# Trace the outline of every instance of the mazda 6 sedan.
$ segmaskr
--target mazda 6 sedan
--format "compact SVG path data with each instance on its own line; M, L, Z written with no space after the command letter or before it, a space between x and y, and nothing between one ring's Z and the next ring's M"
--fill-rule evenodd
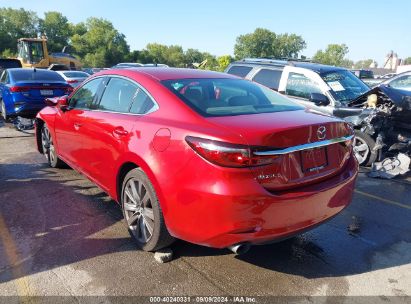
M86 176L106 192L122 206L126 227L141 249L148 251L154 251L167 246L176 238L211 247L226 248L239 252L253 244L269 243L294 236L318 225L338 214L351 202L358 167L352 151L353 131L349 125L339 119L312 112L265 87L227 74L198 70L148 67L144 69L112 69L95 74L68 96L46 100L49 105L36 116L36 135L38 150L46 155L50 167L60 167L65 163Z

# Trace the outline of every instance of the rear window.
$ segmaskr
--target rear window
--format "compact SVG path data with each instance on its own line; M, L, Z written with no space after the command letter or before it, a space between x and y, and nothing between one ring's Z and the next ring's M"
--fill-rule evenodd
M305 108L300 106L283 96L267 88L246 80L236 79L180 79L178 80L170 80L162 81L162 84L198 113L206 117L243 115L264 113L301 110Z
M15 82L24 81L65 81L62 76L57 73L57 72L45 70L38 69L32 70L34 69L18 69L16 70L10 70L10 74L11 74L13 79Z
M276 90L278 90L279 85L282 73L282 71L280 70L262 69L254 76L253 81L254 81L270 88Z
M88 74L83 72L70 71L68 72L63 72L64 75L69 78L87 78L89 75Z
M235 75L244 78L252 69L252 67L246 66L233 66L226 72L229 74Z

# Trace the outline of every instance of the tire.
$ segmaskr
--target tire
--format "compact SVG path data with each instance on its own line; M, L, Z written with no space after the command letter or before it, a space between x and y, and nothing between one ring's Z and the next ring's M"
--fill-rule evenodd
M138 247L145 251L155 251L168 246L174 242L174 238L169 233L167 229L158 199L154 189L146 174L139 167L130 171L125 177L122 184L121 203L125 222L128 228L130 234L136 242Z
M7 122L7 117L8 119L7 115L4 101L2 99L1 102L1 110L2 116L5 122L6 120Z
M41 129L41 141L43 153L46 157L48 163L50 167L55 168L61 168L65 167L65 164L58 156L54 146L52 137L50 132L46 124L44 123Z
M374 163L377 158L377 152L373 151L374 146L375 147L376 143L374 139L370 136L358 130L355 130L354 147L354 153L360 166L371 166L373 162Z

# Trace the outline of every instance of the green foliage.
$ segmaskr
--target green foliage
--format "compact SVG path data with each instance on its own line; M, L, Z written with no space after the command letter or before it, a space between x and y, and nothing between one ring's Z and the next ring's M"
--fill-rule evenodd
M35 12L29 11L22 9L0 8L0 53L7 49L11 50L14 54L17 50L17 39L25 37L28 38L37 37L39 20Z
M370 65L375 61L372 59L364 59L366 60L361 60L357 62L354 64L354 68L359 69L366 69L370 68Z
M316 54L312 58L314 62L320 63L328 65L339 66L348 68L352 68L353 62L345 57L349 51L348 47L344 44L329 44L325 51L319 49Z
M218 69L216 70L223 72L227 67L234 59L229 55L225 55L217 58L218 65Z
M15 58L16 56L16 54L12 51L9 49L5 49L0 55L1 58Z
M71 27L66 17L58 12L45 12L45 19L40 19L39 26L39 31L47 36L48 40L48 48L49 52L61 52L64 46L68 45L71 34Z
M124 35L120 33L113 27L112 23L104 19L98 18L88 18L84 26L85 27L77 28L78 32L71 37L71 44L77 54L83 59L83 64L86 66L99 67L108 67L124 60L130 51Z
M247 57L274 58L284 58L297 57L299 52L306 47L306 43L301 36L293 34L277 34L267 29L257 28L254 32L237 37L235 46L234 47L234 53L236 58L239 59Z
M406 65L410 65L411 63L411 57L408 57L404 59L404 64Z
M151 43L145 46L151 60L152 58L152 63L160 63L175 67L184 67L184 54L183 50L181 46L173 45L168 46L156 43Z

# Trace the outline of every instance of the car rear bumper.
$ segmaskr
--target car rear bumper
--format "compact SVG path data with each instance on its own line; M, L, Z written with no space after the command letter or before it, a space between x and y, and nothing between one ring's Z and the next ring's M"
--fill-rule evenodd
M8 112L8 116L13 117L22 116L20 117L29 118L35 118L38 112L43 109L46 105L44 101L43 102L33 103L26 103L18 107L13 108L12 111Z
M350 204L358 171L358 165L353 155L341 172L329 179L315 184L277 193L268 192L254 180L251 186L238 180L232 180L227 176L219 181L215 181L207 187L195 186L195 177L191 182L187 182L183 190L178 195L173 205L168 204L165 212L166 222L171 234L178 238L191 242L211 247L224 248L232 245L244 243L257 244L272 242L287 238L313 228L336 215Z

